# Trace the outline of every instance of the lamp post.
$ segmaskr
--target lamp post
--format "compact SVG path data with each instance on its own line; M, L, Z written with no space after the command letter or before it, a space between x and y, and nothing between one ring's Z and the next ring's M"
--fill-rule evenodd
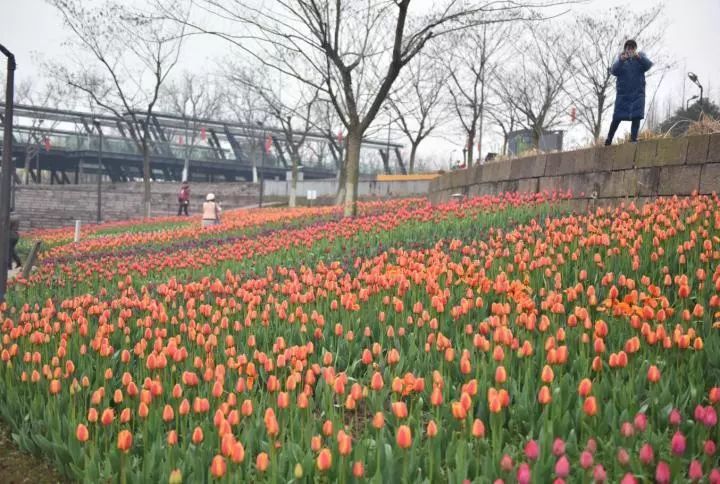
M93 123L97 130L99 137L98 161L97 164L97 212L96 221L99 225L101 222L101 205L102 201L101 196L101 191L102 171L103 163L102 159L103 153L103 134L99 120L95 119L94 118Z
M689 79L700 88L700 96L699 100L701 105L702 105L703 97L703 87L699 81L698 76L694 73L689 71L688 75Z
M387 141L386 148L387 164L389 170L390 168L390 142L391 126L392 120L390 114L390 110L388 106L386 104L385 109L388 115L388 124Z
M264 181L263 171L265 163L265 157L266 153L265 144L265 139L266 135L264 127L264 122L260 121L255 122L263 129L262 133L261 150L262 148L261 166L259 172L259 181L260 185L259 190L259 208L262 208L263 201Z
M14 170L12 155L12 135L14 92L14 72L16 68L15 56L0 43L0 50L7 58L7 73L3 139L2 170L0 178L0 302L4 301L7 287L7 279L10 245L9 234L10 230L10 193L12 174Z

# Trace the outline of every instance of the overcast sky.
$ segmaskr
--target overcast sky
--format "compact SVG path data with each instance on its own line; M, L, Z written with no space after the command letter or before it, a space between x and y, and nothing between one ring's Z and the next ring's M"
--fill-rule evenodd
M669 99L674 106L680 106L685 85L686 98L697 93L697 87L685 81L687 71L695 72L705 87L705 94L717 101L720 96L720 0L665 0L667 23L664 41L667 56L676 62L676 67L663 78L658 88L659 75L648 87L648 104L657 87L656 101L662 114ZM20 81L41 74L40 59L60 61L68 55L61 44L69 35L63 26L59 13L43 0L0 0L0 42L16 54L18 65L17 76ZM446 134L443 139L428 139L421 148L421 156L431 157L446 166L452 150L457 150L453 156L458 159L465 138L461 133L446 129ZM199 43L186 45L185 62L197 65L222 56L221 47L216 44ZM624 4L633 9L643 10L658 4L658 0L589 0L584 4L573 8L598 12L611 7ZM586 142L584 133L580 130L574 130L566 137L572 145ZM497 151L501 145L499 139L489 133L484 141L486 149ZM568 31L568 42L572 42L572 33ZM97 3L92 0L87 0L88 4ZM647 52L651 59L655 53ZM402 139L397 132L397 141Z

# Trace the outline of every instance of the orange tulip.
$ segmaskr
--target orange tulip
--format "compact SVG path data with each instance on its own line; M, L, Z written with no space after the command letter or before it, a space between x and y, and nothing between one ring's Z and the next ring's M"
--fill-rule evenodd
M371 380L371 388L376 391L378 391L382 389L384 385L383 379L381 374L379 372L375 372L372 377Z
M259 472L265 472L267 469L269 465L269 457L267 453L266 452L262 452L257 455L256 460L256 466Z
M352 470L353 476L357 479L361 479L364 475L365 471L363 462L359 461L355 461L353 464Z
M495 375L495 379L496 383L501 384L506 382L507 378L507 373L504 367L505 366L499 366L496 368Z
M373 427L377 429L380 429L384 427L385 420L384 418L384 414L379 411L374 414L372 422Z
M594 396L590 396L584 401L583 406L583 410L587 416L596 416L598 409L596 400Z
M113 409L109 408L107 408L102 412L101 419L101 423L106 426L111 424L113 422L114 418L114 413Z
M323 448L320 452L317 458L316 464L318 469L322 472L329 470L332 465L332 454L329 449Z
M407 418L408 414L406 403L403 401L396 402L392 402L391 406L393 413L398 419L402 419Z
M437 435L438 431L437 425L434 420L430 420L427 425L426 433L429 438L433 438Z
M652 383L657 383L660 379L661 375L660 371L655 365L651 365L648 370L647 375L647 379Z
M578 393L581 397L585 397L589 395L592 389L592 383L588 378L584 378L580 383L578 387Z
M120 451L124 452L128 452L132 445L132 440L133 440L131 432L127 430L121 430L118 435L117 447Z
M222 455L215 455L212 460L210 467L210 471L212 475L216 478L222 478L225 474L227 469L227 465L225 459Z
M410 428L406 425L402 425L397 428L396 441L398 446L403 449L407 449L411 447L412 443L412 436Z
M172 407L168 404L166 404L163 410L162 417L163 421L168 422L174 419L174 411Z
M344 456L349 455L352 449L352 438L342 430L340 430L337 435L338 445L338 450L340 454Z
M550 403L552 401L552 397L551 392L548 386L544 385L543 385L539 391L538 396L538 401L541 405L545 405Z
M204 434L202 428L198 426L196 426L193 431L192 436L191 438L193 443L196 445L200 444L204 439Z
M485 434L485 427L483 423L480 419L475 419L473 422L471 431L473 436L477 438L483 438Z
M76 429L76 437L78 441L82 442L86 442L89 438L89 432L86 426L82 424L78 424L78 425Z

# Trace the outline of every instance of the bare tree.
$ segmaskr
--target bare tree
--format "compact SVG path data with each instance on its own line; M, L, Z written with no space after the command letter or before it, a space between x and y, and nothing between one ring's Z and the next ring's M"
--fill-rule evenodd
M405 74L406 79L399 90L388 98L389 105L394 113L396 125L410 142L409 169L410 174L414 173L418 146L442 124L447 121L447 116L443 108L444 90L447 79L447 74L436 58L420 54L408 64Z
M72 31L74 51L87 54L78 59L77 69L72 70L60 65L56 70L58 76L75 89L88 95L96 106L116 117L119 122L124 124L143 155L144 207L144 217L150 216L150 175L150 126L154 109L158 100L161 87L178 61L185 32L185 24L164 20L151 20L145 13L131 10L120 3L109 1L99 7L91 9L84 8L79 0L47 0L62 14L65 25ZM184 13L177 14L185 19Z
M450 75L449 89L451 105L464 132L466 140L465 161L468 167L472 165L476 137L478 148L478 158L481 157L483 129L487 100L491 81L495 80L498 67L498 58L512 33L511 24L485 25L447 37L449 44L441 54Z
M169 111L181 118L184 126L181 132L183 149L184 163L182 177L183 181L189 179L190 160L201 141L201 120L215 118L219 114L224 93L209 76L199 76L186 70L179 81L173 81L162 87L158 103L161 109Z
M313 108L318 99L318 89L309 88L305 83L293 82L294 78L287 79L288 83L276 84L267 81L269 73L264 67L255 72L235 66L229 70L227 77L234 85L253 90L262 101L263 108L269 115L271 120L282 130L285 147L291 161L291 184L289 196L289 207L296 207L296 201L298 174L307 137L315 123L312 118L315 112ZM282 149L278 146L278 152L282 158Z
M361 145L363 137L385 102L403 68L435 38L481 24L513 20L530 15L529 7L545 5L549 2L539 1L447 0L433 2L430 7L408 0L382 1L334 0L280 0L258 7L255 2L244 0L197 0L196 5L227 23L235 22L239 28L236 32L219 32L195 22L190 24L197 30L218 35L236 45L257 62L314 87L329 99L347 131L345 154L346 175L344 212L346 216L355 216ZM174 17L173 8L166 7L166 15Z
M519 121L519 115L512 102L508 102L500 96L497 101L488 103L487 112L490 119L495 126L499 128L503 138L502 149L502 155L506 157L511 133L516 129Z
M564 34L557 30L550 30L547 25L527 24L527 41L518 43L513 64L501 74L497 92L504 103L510 105L521 115L520 124L531 131L533 148L539 148L542 134L560 123L561 116L567 114L570 103L564 90L570 67L569 57L562 46L567 43Z
M590 133L595 141L600 138L604 119L608 111L612 106L611 100L615 91L615 82L610 69L625 41L633 37L644 51L655 49L660 43L662 36L663 3L644 11L637 12L627 7L615 7L599 15L595 13L576 14L571 28L573 32L570 78L567 88L576 109L578 120ZM653 55L653 61L659 66L659 58Z

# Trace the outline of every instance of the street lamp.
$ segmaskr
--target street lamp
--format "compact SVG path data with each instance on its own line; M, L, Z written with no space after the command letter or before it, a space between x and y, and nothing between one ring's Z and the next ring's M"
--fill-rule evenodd
M15 56L0 43L0 52L7 57L6 96L5 103L2 164L2 172L0 178L0 302L4 301L7 285L7 278L10 247L10 193L12 174L14 170L12 155L12 135L14 92L14 72L16 68Z
M689 71L688 75L689 79L700 88L700 102L702 106L703 94L703 87L699 81L698 76L694 73Z
M389 106L386 105L384 108L388 115L388 125L387 142L386 146L387 166L389 170L390 168L390 134L392 119L391 119Z
M102 158L103 154L103 133L101 127L100 121L97 119L93 119L93 123L97 130L99 137L98 161L97 164L97 212L96 221L99 225L101 222L101 186L102 172L103 162Z
M265 158L266 152L264 143L266 135L265 134L264 123L261 121L256 121L256 124L262 128L263 128L262 135L263 133L261 144L262 153L261 164L261 168L259 171L259 180L260 184L259 191L259 208L262 208L263 201L264 181L263 171L265 162Z

